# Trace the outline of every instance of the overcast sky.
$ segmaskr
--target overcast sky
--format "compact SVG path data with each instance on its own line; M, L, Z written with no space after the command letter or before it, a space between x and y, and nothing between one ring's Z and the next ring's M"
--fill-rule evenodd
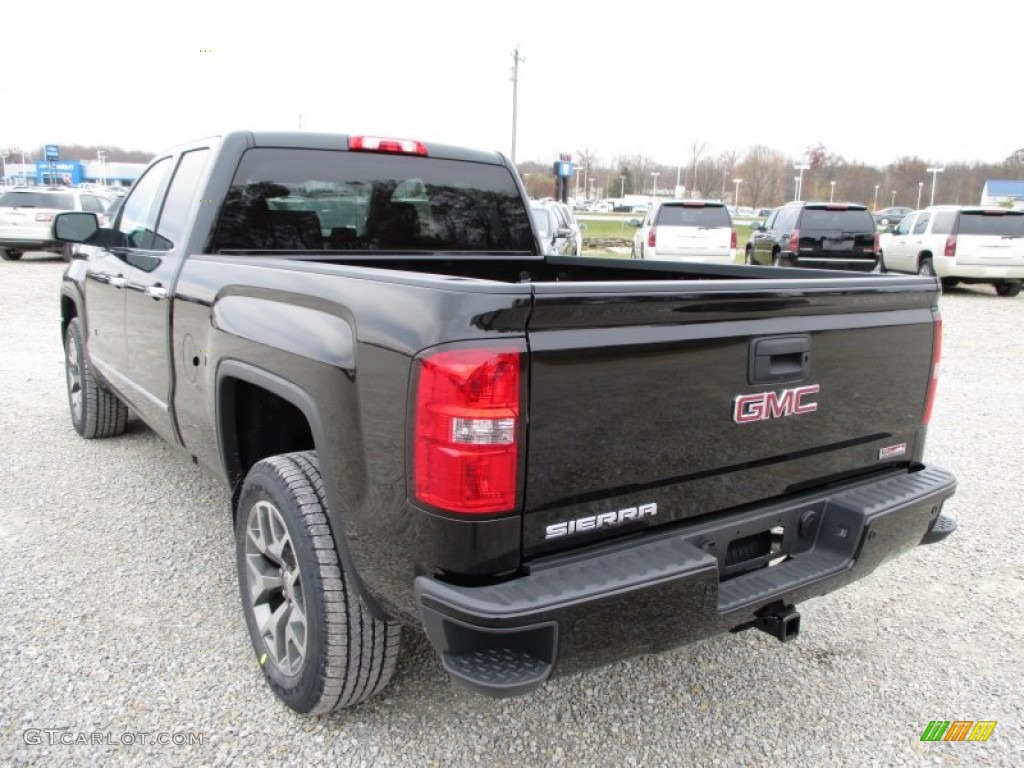
M1024 1L1002 0L952 6L867 0L851 3L816 1L635 2L396 0L369 2L302 0L275 2L216 0L71 2L61 0L20 19L8 8L0 60L0 147L52 144L106 144L150 151L233 128L296 129L314 130L392 135L510 152L512 139L512 50L521 51L517 160L551 161L560 153L589 148L603 163L638 152L665 164L687 163L695 140L714 153L765 145L796 158L817 142L847 159L883 166L902 156L917 156L931 163L1001 160L1024 145Z

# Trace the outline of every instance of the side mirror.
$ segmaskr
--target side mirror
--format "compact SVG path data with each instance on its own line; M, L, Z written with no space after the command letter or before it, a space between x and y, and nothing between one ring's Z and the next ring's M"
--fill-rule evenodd
M56 239L64 242L79 243L87 243L100 229L99 220L95 213L89 212L67 212L58 214L54 219L54 232Z
M752 221L749 226L752 231L760 231L764 230L764 225L762 222Z
M632 218L627 221L628 225L633 227L638 228L642 225L641 219L636 218Z
M579 228L581 232L585 230L586 230L587 226L586 224L581 222L580 224L579 222Z

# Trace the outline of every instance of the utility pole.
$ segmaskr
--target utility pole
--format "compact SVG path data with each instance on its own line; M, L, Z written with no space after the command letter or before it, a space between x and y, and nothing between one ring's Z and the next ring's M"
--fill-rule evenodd
M519 64L526 61L525 57L520 56L519 48L517 46L512 53L513 61L513 74L512 78L513 84L512 134L511 153L511 161L515 166L516 158L516 153L518 97L518 74Z
M926 169L928 173L932 173L931 198L930 205L934 206L935 202L935 193L937 178L937 174L946 170L942 167L935 167Z

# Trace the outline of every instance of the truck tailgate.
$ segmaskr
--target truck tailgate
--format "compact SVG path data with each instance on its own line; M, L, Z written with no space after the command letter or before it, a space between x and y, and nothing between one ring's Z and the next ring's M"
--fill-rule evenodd
M922 415L930 377L937 297L934 280L870 277L854 280L765 280L728 283L537 284L528 337L531 352L529 419L523 541L523 556L530 557L730 509L907 462L923 447Z

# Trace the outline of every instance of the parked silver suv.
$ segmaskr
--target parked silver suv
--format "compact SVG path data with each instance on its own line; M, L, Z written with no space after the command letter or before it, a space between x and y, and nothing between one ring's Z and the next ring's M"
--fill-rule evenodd
M999 296L1013 297L1018 295L1024 282L1024 211L993 207L941 205L915 212L902 220L893 234L883 237L881 267L886 271L915 273L940 277L945 288L960 283L991 283Z
M62 211L85 211L103 215L111 204L111 199L91 190L63 187L17 187L0 194L0 258L11 261L20 259L25 251L47 251L64 255L65 260L70 260L71 244L58 242L54 237L52 229L54 216Z

